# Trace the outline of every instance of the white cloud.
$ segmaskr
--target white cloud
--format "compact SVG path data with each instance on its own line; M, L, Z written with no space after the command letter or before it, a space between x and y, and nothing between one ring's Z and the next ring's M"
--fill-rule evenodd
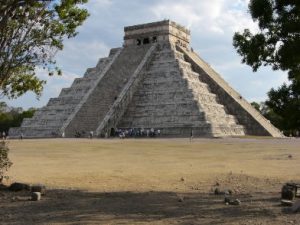
M164 1L157 3L152 6L151 11L158 19L169 18L184 24L190 28L200 27L202 32L209 32L213 33L224 34L229 31L231 32L240 30L246 27L250 28L252 30L256 30L256 25L252 21L250 17L246 12L247 4L247 0L216 0L204 1L184 0L180 0L175 2L170 0L164 0Z

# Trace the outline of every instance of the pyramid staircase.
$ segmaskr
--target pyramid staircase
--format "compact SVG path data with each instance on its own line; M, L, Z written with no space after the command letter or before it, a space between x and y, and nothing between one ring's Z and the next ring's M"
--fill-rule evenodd
M60 137L64 132L66 136L73 137L77 134L84 135L94 130L100 120L101 121L106 113L114 102L119 93L127 82L127 80L139 64L151 46L149 45L140 47L134 46L126 48L117 48L110 51L109 57L100 59L96 67L87 70L83 78L76 78L70 88L63 88L58 98L51 98L46 106L36 111L32 118L24 120L20 128L11 128L8 134L12 137L18 137L22 134L25 138Z
M114 57L120 50L118 49L112 49L109 55L109 57L100 59L96 67L88 69L82 78L76 78L73 82L70 88L63 88L57 98L51 98L47 105L37 110L32 118L25 118L20 128L11 128L9 132L9 136L14 136L16 137L21 135L21 133L26 137L54 137L59 135L60 129L62 125L72 114L83 98L87 94L99 77L99 76L111 61L113 61Z
M219 102L225 106L228 113L232 114L236 119L239 123L244 125L246 135L266 136L270 136L279 138L283 138L285 136L263 116L249 103L224 80L222 78L218 73L211 68L209 64L199 57L195 52L188 49L177 46L177 49L184 54L185 60L189 62L192 66L192 69L199 74L199 80L208 84L216 95L218 96Z
M189 49L190 32L185 28L171 21L166 20L158 22L125 27L124 47L112 49L108 57L100 59L96 67L87 70L83 77L75 79L70 88L64 88L58 97L50 99L46 106L38 110L31 119L24 119L20 128L11 128L9 134L12 138L22 135L27 138L61 137L63 133L66 137L87 136L92 131L98 136L106 136L118 128L126 129L137 128L160 130L162 136L172 136L183 137L190 136L192 131L194 136L207 137L241 136L246 135L258 135L278 137L283 137L280 131L271 124L244 99L235 91L205 62L194 52Z
M199 80L199 74L193 71L190 63L185 61L183 53L178 51L170 43L159 46L150 64L138 90L134 95L123 117L116 127L123 128L131 128L160 129L163 134L170 136L189 136L192 129L195 136L223 136L244 135L244 127L238 124L234 116L228 114L223 105L219 104L217 96L211 92L209 86Z

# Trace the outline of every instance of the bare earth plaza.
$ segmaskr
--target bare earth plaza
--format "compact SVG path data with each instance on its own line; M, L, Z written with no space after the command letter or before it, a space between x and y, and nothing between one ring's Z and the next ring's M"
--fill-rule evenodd
M9 143L11 158L14 163L9 172L12 181L22 182L32 184L44 184L48 190L39 202L28 201L28 191L22 192L3 192L4 196L0 195L0 224L6 224L231 224L300 224L299 214L284 212L289 207L281 206L280 202L282 185L288 181L299 182L299 167L300 161L299 140L261 139L242 139L238 138L220 139L194 139L192 144L187 137L182 139L92 139L65 139L13 140ZM224 200L224 194L218 195L213 194L216 187L223 191L228 188L233 191L232 197L241 200L241 205L225 205Z
M300 139L287 137L226 82L190 45L191 31L170 19L124 27L124 41L121 47L111 49L108 56L100 59L95 67L87 69L83 77L75 79L70 87L62 89L58 97L51 98L46 106L38 109L32 118L25 118L20 127L10 128L7 143L10 158L13 164L8 173L9 178L0 189L0 224L176 224L185 225L189 224L266 225L300 224Z

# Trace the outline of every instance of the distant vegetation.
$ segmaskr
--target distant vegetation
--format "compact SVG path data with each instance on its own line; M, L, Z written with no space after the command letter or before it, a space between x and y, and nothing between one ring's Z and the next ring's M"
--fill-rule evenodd
M27 110L22 110L24 109L17 107L19 108L10 107L4 102L0 102L0 131L2 135L2 132L6 132L7 133L10 127L19 127L21 124L24 118L31 118L36 110L35 108L31 108Z

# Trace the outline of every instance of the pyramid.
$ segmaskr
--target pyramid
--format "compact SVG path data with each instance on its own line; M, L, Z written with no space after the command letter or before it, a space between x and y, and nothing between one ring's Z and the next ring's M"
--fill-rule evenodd
M186 137L192 135L202 137L216 137L249 135L282 137L281 132L277 129L257 111L238 93L234 90L205 62L190 48L190 31L176 23L168 20L157 22L125 27L124 43L122 48L115 48L111 50L108 57L100 59L96 67L88 69L82 78L76 78L70 88L64 88L57 98L51 98L46 106L38 109L32 118L24 120L20 128L11 128L9 132L10 136L17 137L22 133L24 137L33 138L59 137L63 134L67 137L73 137L77 135L86 136L92 131L98 136L110 135L114 130L135 128L160 130L162 136Z

